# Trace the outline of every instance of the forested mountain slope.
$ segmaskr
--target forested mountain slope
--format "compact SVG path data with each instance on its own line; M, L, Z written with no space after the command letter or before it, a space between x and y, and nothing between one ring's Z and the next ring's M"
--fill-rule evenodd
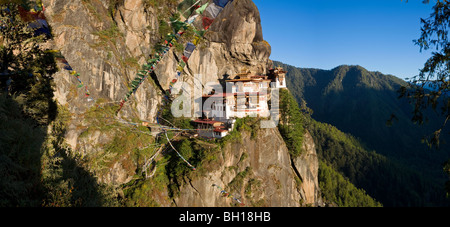
M420 141L438 127L432 120L426 125L415 125L411 121L413 107L405 100L399 99L397 90L407 82L390 75L384 75L378 72L370 72L359 66L349 66L345 65L329 70L298 68L275 61L273 65L280 65L288 71L287 80L287 85L296 98L298 102L306 102L308 107L313 110L312 117L317 121L327 123L346 133L350 134L360 140L366 150L373 151L386 157L389 161L402 165L401 169L406 170L405 175L400 174L397 170L381 171L379 177L383 178L385 174L392 174L396 177L402 178L397 181L399 187L411 188L402 183L404 179L408 182L414 181L417 186L414 190L416 194L410 196L420 198L418 203L393 201L389 203L375 196L386 205L434 205L447 202L440 194L446 178L442 170L442 163L449 158L450 149L443 145L440 150L431 149ZM363 166L360 162L355 161L359 167L352 170L347 169L346 176L353 180L356 173L360 174ZM370 186L368 178L364 176L359 178L367 182L367 186L362 187L370 193L371 187L374 191L376 187ZM393 113L397 117L391 126L387 123ZM428 115L431 120L439 116L429 111ZM323 140L326 136L320 136L316 134L315 139ZM315 142L323 146L327 140ZM424 185L434 185L427 189L421 189ZM344 146L339 141L334 148ZM357 186L361 186L357 181L353 181ZM378 181L371 180L372 184ZM448 140L448 135L443 138Z

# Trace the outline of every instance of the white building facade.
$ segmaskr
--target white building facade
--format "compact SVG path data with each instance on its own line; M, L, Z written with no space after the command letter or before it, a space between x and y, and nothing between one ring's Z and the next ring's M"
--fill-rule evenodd
M274 69L270 69L268 74L264 76L255 75L251 76L247 73L240 74L234 79L226 81L227 85L231 85L231 90L224 93L214 91L212 94L204 95L202 98L204 120L196 120L199 130L199 135L204 137L213 138L221 138L227 135L229 129L232 130L236 118L243 118L248 116L253 117L270 117L269 105L270 95L270 89L286 88L286 82L285 78L286 72L279 67ZM224 123L218 127L218 122Z

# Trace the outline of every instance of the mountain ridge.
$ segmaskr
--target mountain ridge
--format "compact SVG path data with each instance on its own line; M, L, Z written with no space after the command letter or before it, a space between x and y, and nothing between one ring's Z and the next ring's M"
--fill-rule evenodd
M320 122L331 124L343 132L351 134L361 141L369 150L373 150L414 171L425 179L431 179L436 187L442 186L446 177L443 173L441 163L448 159L450 152L448 148L443 148L439 150L432 150L420 141L426 135L431 134L437 125L432 122L422 125L416 125L411 122L412 107L407 100L399 99L397 90L407 82L392 75L385 75L379 72L371 72L360 66L341 65L330 70L299 68L274 61L274 65L280 65L288 71L287 78L287 85L299 103L305 101L308 107L313 111L312 118ZM393 113L397 119L390 127L387 123ZM431 117L438 117L434 112L428 112ZM439 199L434 198L434 202L440 203ZM440 198L441 202L445 199Z

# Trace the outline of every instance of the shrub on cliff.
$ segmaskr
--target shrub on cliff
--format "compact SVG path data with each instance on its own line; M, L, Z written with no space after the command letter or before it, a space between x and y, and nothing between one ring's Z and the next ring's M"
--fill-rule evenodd
M286 89L280 89L279 98L280 96L280 103L279 107L281 116L278 128L289 150L290 154L294 157L296 157L300 155L302 151L302 146L304 131L305 118L298 104L295 99L290 92Z

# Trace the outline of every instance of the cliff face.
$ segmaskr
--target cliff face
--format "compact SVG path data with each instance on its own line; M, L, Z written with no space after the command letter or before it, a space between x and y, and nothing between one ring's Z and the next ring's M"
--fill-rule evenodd
M158 36L160 27L158 13L162 8L154 8L143 0L112 1L108 0L42 0L46 8L45 14L54 34L53 49L59 49L73 69L80 73L80 79L89 89L91 101L84 96L85 91L76 87L77 79L62 68L55 76L57 101L68 108L72 115L67 128L66 139L73 149L86 156L96 155L109 158L108 171L94 171L101 182L117 185L125 184L132 179L138 168L138 164L133 158L132 149L119 155L109 155L106 148L121 133L120 129L105 130L94 127L88 112L100 106L117 105L129 90L128 86L159 40ZM173 202L178 206L232 206L234 201L220 196L220 189L211 185L215 184L225 188L232 182L230 189L236 198L240 197L245 204L256 206L283 206L320 205L321 201L317 178L318 162L314 144L308 132L305 136L304 147L304 155L295 159L291 158L284 142L277 129L261 129L255 139L247 132L242 133L242 143L230 143L224 148L220 166L205 176L191 181L180 189L181 194ZM206 34L201 46L196 49L190 59L180 80L193 84L195 74L202 74L202 85L248 70L254 73L264 73L271 65L269 58L271 50L270 45L263 39L260 16L256 5L250 0L235 0L222 11ZM144 120L154 122L162 98L160 87L168 90L170 82L176 74L176 67L180 59L171 50L162 60L155 71L158 86L149 81L145 81L120 113L120 117ZM160 199L159 204L165 206L173 205L171 201Z
M184 73L182 80L193 85L195 75L202 75L202 85L212 82L217 82L227 76L233 76L239 73L243 70L248 70L254 73L265 73L266 68L272 63L269 59L271 48L269 44L263 40L261 22L259 12L255 4L250 0L238 0L228 4L215 20L205 35L205 39L200 47L193 54L190 58ZM164 89L168 89L169 84L175 75L177 62L173 55L169 55L158 67L157 74L158 80Z
M84 113L99 103L118 104L128 91L128 85L134 77L150 52L153 45L156 41L154 29L150 31L149 26L158 30L158 26L155 9L143 7L143 0L125 1L119 5L112 5L110 0L76 0L72 1L44 0L46 18L51 26L54 37L53 42L53 49L59 50L73 69L80 73L80 79L88 89L92 100L85 98L85 89L77 88L77 79L67 71L63 69L64 65L60 64L61 70L54 76L56 85L55 96L60 104L66 106L74 116L68 127L67 136L68 141L74 149L80 148L78 138L83 131L83 127L88 127L83 121ZM131 105L127 105L121 113L126 117L135 117L145 120L154 120L160 100L157 89L146 80L135 94ZM110 16L114 11L114 17Z
M323 206L324 204L322 200L318 180L318 170L319 166L315 143L310 133L307 131L304 136L303 147L302 146L303 153L298 157L292 159L293 168L298 177L300 177L302 183L299 191L306 204L318 206Z
M118 104L128 91L128 86L158 41L159 25L157 13L161 9L147 6L143 0L124 1L119 4L113 5L110 0L81 0L67 1L43 0L46 9L45 14L54 34L54 49L60 50L73 69L80 73L80 79L88 88L93 101L87 100L84 89L77 89L77 79L66 70L62 70L55 75L56 89L55 95L60 103L67 106L72 113L82 115L85 111L94 106L96 102ZM263 73L271 63L269 59L271 50L270 46L262 37L262 31L258 9L251 0L240 0L228 5L216 19L206 34L201 47L194 51L184 72L181 80L194 86L194 75L202 75L202 86L210 82L215 82L227 76L233 76L243 70L249 70L255 73ZM138 118L142 120L155 121L158 106L161 102L160 90L147 80L141 86L121 112L121 116ZM177 65L180 60L171 50L160 62L155 72L159 83L163 89L168 90L170 81L175 78ZM75 148L78 135L83 131L75 130L76 125L81 123L75 120L69 130L71 145Z
M157 41L158 21L156 17L155 9L144 7L143 0L129 1L123 1L123 4L114 5L108 0L93 0L85 1L81 0L69 1L43 0L46 10L45 14L54 34L54 49L60 50L69 63L80 75L81 81L86 85L95 101L89 102L84 96L84 91L77 90L70 86L77 83L75 77L69 75L67 71L62 70L55 76L57 85L56 95L61 104L67 104L73 113L80 114L92 106L94 102L100 99L104 102L118 103L128 90L128 84L133 79L140 67L151 52L151 48ZM141 89L137 91L133 108L126 108L124 112L126 116L136 116L142 119L153 119L156 114L154 106L158 105L160 101L156 90L149 82L144 82Z
M232 198L236 198L247 206L284 207L313 206L321 206L322 202L317 179L318 161L314 143L308 131L305 135L304 148L304 154L292 161L287 148L277 129L261 129L253 139L250 132L242 131L242 141L228 144L222 149L223 153L215 170L207 173L206 176L193 180L187 180L190 184L185 184L181 190L180 196L175 200L176 206L194 206L198 207L209 206L217 207L236 206L241 205ZM233 197L223 197L220 188L212 186L216 184L229 193Z

